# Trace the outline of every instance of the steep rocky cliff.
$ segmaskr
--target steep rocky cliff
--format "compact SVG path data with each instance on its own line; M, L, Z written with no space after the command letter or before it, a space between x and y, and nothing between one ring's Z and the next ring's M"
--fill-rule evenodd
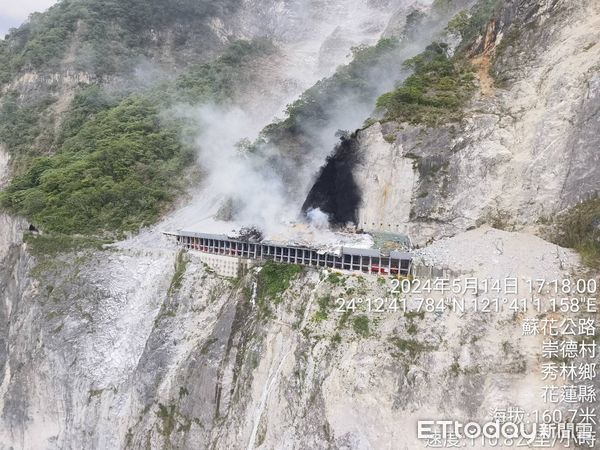
M465 52L475 66L478 90L463 111L461 120L432 127L396 121L379 122L356 133L354 180L363 202L358 205L358 226L368 230L387 230L406 233L422 243L433 237L452 235L487 222L505 227L520 227L546 220L596 194L600 186L597 150L600 144L596 130L600 127L598 66L600 59L598 2L543 2L510 2L490 20L485 34L475 46Z
M541 336L532 340L520 336L520 319L510 314L451 313L414 315L398 312L344 314L336 312L335 298L353 295L383 297L391 287L374 277L332 276L312 270L295 277L280 298L252 299L252 285L259 274L253 272L239 280L221 279L190 255L180 285L172 287L177 257L176 249L118 248L101 252L86 252L40 261L27 256L27 247L13 243L3 261L4 298L2 339L5 344L2 391L3 417L2 424L3 448L317 448L420 448L414 432L416 418L442 416L486 420L490 404L500 407L516 404L528 410L543 406L538 395ZM458 253L466 245L473 246L469 256L446 257L445 266L453 271L481 277L505 276L516 271L524 277L563 277L578 263L574 255L530 236L483 228L430 249L435 258ZM17 230L10 238L18 242Z
M5 213L0 216L0 449L123 449L127 448L302 449L423 449L416 437L416 420L426 418L489 420L490 407L542 408L540 366L541 337L521 336L523 314L450 311L422 313L396 311L368 312L364 303L354 312L337 312L337 298L390 296L391 281L374 275L358 276L306 268L251 270L237 280L220 277L193 252L181 252L161 231L195 222L213 208L213 192L201 185L159 224L107 245L96 236L37 234L25 219ZM408 233L415 243L435 242L416 253L417 261L454 277L558 279L583 274L578 255L534 236L528 226L571 206L598 189L598 66L600 59L598 2L535 0L503 1L468 48L458 48L460 39L443 32L451 50L462 51L477 68L472 95L457 121L427 125L384 119L381 110L359 132L345 134L334 175L353 178L345 184L317 178L319 203L340 196L339 185L351 186L358 207L339 222L355 215L360 228ZM381 36L408 34L406 14L429 10L423 5L409 9L410 1L241 2L226 14L215 13L200 29L209 31L206 47L177 54L170 46L181 28L157 30L156 47L146 56L167 65L197 51L200 59L223 51L226 40L261 37L266 29L280 50L256 65L256 78L240 92L235 104L257 119L248 129L257 132L307 87L348 60L351 45L375 43ZM125 83L127 75L115 74L98 81L91 72L48 71L45 75L25 68L5 87L23 97L56 82L66 108L80 83ZM9 153L0 146L0 184L9 178ZM309 164L316 170L334 148L318 148ZM236 143L239 131L224 126L214 136ZM429 40L411 49L410 57L424 49ZM332 214L337 214L337 201L330 201ZM522 232L497 229L519 227ZM473 2L455 2L469 8ZM293 199L301 206L306 197Z

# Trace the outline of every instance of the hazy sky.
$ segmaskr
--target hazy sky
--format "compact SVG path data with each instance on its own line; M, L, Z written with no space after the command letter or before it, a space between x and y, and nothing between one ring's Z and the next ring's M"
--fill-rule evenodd
M4 38L5 35L10 27L16 27L23 23L32 12L43 11L53 4L57 2L57 0L0 0L0 38Z

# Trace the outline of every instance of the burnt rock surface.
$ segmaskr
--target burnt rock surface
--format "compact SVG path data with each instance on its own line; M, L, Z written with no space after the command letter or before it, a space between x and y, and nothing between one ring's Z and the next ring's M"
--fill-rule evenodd
M353 174L360 159L357 143L353 139L343 138L336 148L334 154L328 157L306 199L302 207L303 212L318 208L328 214L331 225L343 226L349 223L356 223L358 209L361 199L360 193Z

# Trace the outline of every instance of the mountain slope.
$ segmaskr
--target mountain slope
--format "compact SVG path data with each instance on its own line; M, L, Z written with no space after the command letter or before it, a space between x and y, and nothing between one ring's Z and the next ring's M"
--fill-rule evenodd
M467 102L463 100L459 108L448 102L447 92L460 92L457 82L436 95L444 95L444 102L434 96L435 87L426 85L427 93L412 98L410 79L393 94L397 99L382 97L379 104L389 110L380 122L358 131L354 147L360 158L354 172L358 192L362 199L357 212L360 227L369 230L388 230L406 232L419 242L443 235L450 235L484 223L510 228L543 223L597 193L600 186L597 160L598 136L590 130L598 129L600 118L598 111L598 65L600 61L598 4L593 2L524 2L510 2L491 16L485 33L476 45L459 50L474 68L478 88ZM449 74L438 75L438 82L449 82ZM431 76L431 68L425 68L427 78ZM538 43L533 49L528 45L529 41Z
M261 199L269 213L280 218L281 206L321 206L342 222L355 216L361 229L407 231L417 244L435 241L414 254L419 267L455 280L518 277L523 279L589 277L577 254L530 234L542 231L536 220L571 206L597 190L598 51L597 2L536 0L459 2L436 0L432 9L408 2L343 0L322 2L264 0L222 5L199 29L213 31L206 48L177 50L168 36L179 34L179 17L161 27L159 42L142 51L146 59L156 58L159 76L134 77L127 71L102 74L72 69L64 60L14 69L1 97L4 150L0 146L0 182L7 181L5 198L43 226L41 236L29 230L29 222L9 211L0 216L0 449L128 448L327 449L424 448L416 438L416 421L425 417L488 421L491 408L543 409L540 350L544 336L522 336L522 322L539 314L458 312L368 311L364 301L356 310L338 311L338 298L386 298L393 286L382 277L270 264L232 280L218 275L194 252L181 251L161 233L210 217L235 194L252 207ZM562 222L562 244L597 246L598 205L596 200L576 207L577 214ZM357 63L333 69L349 61L352 46L364 44L355 54L372 55L377 42L396 57L388 80L371 80ZM202 171L186 199L174 186L169 201L135 204L141 197L130 184L158 195L152 182L179 184L188 172ZM310 100L307 111L332 111L303 145L306 130L288 134L287 124L302 126L306 98ZM122 181L118 192L133 203L96 203L83 195L91 185L104 195ZM447 15L421 40L412 27L438 8ZM134 229L158 220L157 224L107 246L103 232ZM323 88L335 84L351 81L352 103ZM279 183L294 187L273 206L270 195L256 201L256 193L273 194ZM274 120L296 98L288 122ZM363 88L366 99L347 115L337 113L353 106ZM160 68L181 57L171 75ZM334 134L348 123L361 129ZM353 197L352 211L337 199ZM198 150L195 165L188 160L190 149ZM263 131L264 142L250 142ZM80 4L63 1L61 9Z

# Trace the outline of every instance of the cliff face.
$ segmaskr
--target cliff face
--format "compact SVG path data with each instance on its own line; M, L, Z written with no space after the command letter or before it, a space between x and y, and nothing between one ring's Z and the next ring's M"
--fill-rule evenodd
M361 228L407 232L417 243L442 235L452 235L485 222L502 224L507 227L530 225L553 216L596 193L600 185L597 150L599 143L596 131L600 125L598 64L600 60L598 3L594 2L513 2L500 15L471 57L476 66L479 91L464 112L464 119L460 122L432 128L394 122L378 123L359 132L356 138L361 162L354 175L362 195L362 204L357 211Z
M101 252L86 252L43 261L31 259L15 230L9 250L3 255L2 354L2 448L386 448L390 441L398 448L418 448L414 430L417 417L448 417L486 420L490 404L501 406L517 404L526 409L541 407L538 353L542 338L522 338L519 319L511 313L493 314L451 312L415 316L401 312L369 313L361 309L350 315L336 312L335 299L353 296L375 297L388 295L389 286L374 278L336 277L310 270L295 278L279 300L252 298L253 284L260 275L252 272L240 280L221 279L191 256L179 287L172 286L178 251L173 249L117 248ZM528 235L482 229L436 244L426 256L454 271L480 277L503 276L516 270L525 277L561 277L578 264L575 255ZM466 245L472 247L468 256L460 251Z
M412 449L424 446L416 440L416 420L424 418L489 419L489 407L542 408L540 366L541 337L521 337L521 314L444 313L367 312L364 303L353 313L336 312L336 298L389 296L390 284L379 277L338 275L307 269L289 279L289 285L269 296L266 275L254 270L237 280L221 278L192 254L182 254L159 232L183 221L176 213L154 228L106 248L41 251L27 237L28 222L5 214L0 215L0 449L162 448L301 449ZM416 243L453 235L420 251L419 259L459 277L501 278L508 277L559 279L580 271L578 255L530 235L483 227L464 232L484 221L523 226L570 206L598 188L599 11L597 2L512 1L470 56L480 66L478 92L465 110L463 122L429 127L392 122L369 125L348 142L349 173L362 202L358 209L358 224L366 229L408 232ZM207 24L220 39L249 38L266 29L277 38L282 50L276 63L261 67L261 89L245 91L241 104L267 120L310 83L345 61L350 45L373 41L393 28L403 29L402 1L272 2L247 2L228 17L213 17ZM9 88L32 93L52 79L68 94L77 84L94 82L94 73L40 75L26 72ZM0 146L0 183L8 177L5 153ZM180 214L203 216L196 203ZM198 199L211 197L200 190Z
M303 2L292 0L277 2L268 0L204 2L139 2L131 0L120 6L109 0L66 1L61 2L44 15L36 14L29 23L11 32L3 46L7 60L6 72L0 80L2 96L16 91L21 101L26 102L48 94L59 97L57 103L64 106L52 112L59 116L69 104L76 89L86 85L103 84L114 90L135 91L157 80L168 79L194 65L207 62L221 54L228 44L240 39L251 40L258 37L272 39L283 51L284 59L277 62L276 72L280 72L289 89L279 101L283 106L319 79L332 73L338 65L347 62L351 46L372 44L382 35L395 12L403 19L402 13L415 1L403 0L372 2L364 0L342 0L325 4L317 1ZM40 51L35 46L54 30L62 37L53 48L53 41ZM272 95L281 95L282 85ZM266 69L265 77L274 70Z

